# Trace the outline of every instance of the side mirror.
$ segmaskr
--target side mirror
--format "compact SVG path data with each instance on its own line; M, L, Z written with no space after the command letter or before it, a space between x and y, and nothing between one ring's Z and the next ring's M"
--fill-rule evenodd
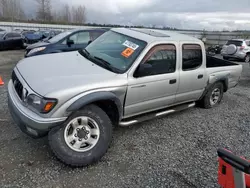
M140 64L136 72L135 73L135 77L142 77L146 76L151 75L152 71L152 65L147 63L142 63L144 64Z
M67 45L70 46L74 44L74 41L70 39L67 39Z
M92 41L91 39L89 42L88 40L88 46Z

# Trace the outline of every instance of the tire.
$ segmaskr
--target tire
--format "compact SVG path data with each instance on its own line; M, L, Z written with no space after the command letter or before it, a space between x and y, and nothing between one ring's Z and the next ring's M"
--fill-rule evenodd
M221 101L222 100L224 91L223 92L224 87L222 83L220 82L215 83L211 88L210 88L202 99L198 102L200 105L202 107L207 109L212 108L218 105ZM218 100L217 98L216 102L211 99L213 98L211 97L216 96L215 92L216 92L218 95L218 92L220 92L219 93Z
M55 128L50 131L48 136L49 142L50 147L57 158L64 163L70 166L75 167L82 167L90 165L100 160L104 156L108 149L112 140L112 135L113 127L111 121L106 113L102 109L95 105L90 105L76 112L60 127ZM78 134L72 134L68 138L75 138L75 144L73 140L71 143L67 141L67 135L70 131L70 129L77 131L76 129L73 129L73 124L69 124L72 122L77 125L74 127L79 127L80 131L76 132ZM77 143L80 143L80 137L83 141L87 142L83 144L84 146L91 137L91 141L95 140L96 143L95 145L93 144L87 147L82 148L77 147ZM94 140L90 135L94 129L96 133L99 127L99 136L95 136ZM84 121L87 116L89 123L81 125L79 122ZM88 132L79 132L84 130L79 126L86 126L85 130L89 131L89 135ZM97 126L93 129L90 129L88 128L94 125ZM85 137L88 134L89 138ZM92 125L91 122L96 123ZM77 123L75 123L77 118ZM81 147L83 146L80 144Z
M250 54L247 54L244 60L246 62L244 63L249 63L250 61Z
M229 60L229 58L224 56L223 57L224 60Z

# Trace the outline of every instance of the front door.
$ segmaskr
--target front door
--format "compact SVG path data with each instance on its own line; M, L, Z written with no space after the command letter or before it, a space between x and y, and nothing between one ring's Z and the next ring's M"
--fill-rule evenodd
M149 74L147 75L135 77L136 76L132 76L128 78L128 88L125 105L125 118L128 117L159 109L166 107L174 102L176 93L178 86L179 82L179 78L177 68L177 58L176 44L166 44L162 45L157 45L150 50L145 57L141 63L142 64L148 64L152 66Z
M205 51L202 51L202 48L200 44L182 43L181 44L180 49L182 49L182 53L181 57L182 57L180 72L180 84L176 95L176 99L175 103L181 103L191 101L196 101L202 94L205 88L207 79L206 74L206 60Z

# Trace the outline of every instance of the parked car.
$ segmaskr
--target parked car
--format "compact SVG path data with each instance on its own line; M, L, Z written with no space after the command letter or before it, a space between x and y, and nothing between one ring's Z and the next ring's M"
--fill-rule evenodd
M24 42L24 46L27 47L28 46L27 41L27 39L30 35L31 36L36 32L31 30L26 31L27 30L23 31L22 30L21 35L22 37Z
M22 36L18 33L14 32L0 32L0 50L14 49L19 48L24 48L24 44Z
M42 31L38 31L31 33L29 33L25 35L25 42L26 46L36 43L46 38L50 39L51 38L55 36L55 33L51 31L46 31L40 30Z
M221 55L223 56L223 59L228 60L229 58L233 58L241 60L243 60L247 63L249 63L250 61L250 40L240 39L234 39L227 41L227 42L223 47L221 51Z
M9 110L14 120L24 133L37 138L48 134L50 147L57 157L66 164L74 166L85 166L97 161L105 154L112 140L112 132L114 125L127 126L189 108L195 106L195 102L205 108L211 108L216 106L221 102L224 92L237 85L242 71L242 65L210 56L207 56L203 42L196 38L167 31L146 30L142 29L114 28L99 37L82 50L72 52L52 54L25 58L19 62L13 70L12 77L8 84Z
M39 42L29 46L26 49L25 57L29 57L34 56L47 54L52 53L64 52L73 51L85 48L88 44L89 42L94 40L108 30L106 29L76 29L78 30L73 30L64 32L48 40L44 40L43 42Z

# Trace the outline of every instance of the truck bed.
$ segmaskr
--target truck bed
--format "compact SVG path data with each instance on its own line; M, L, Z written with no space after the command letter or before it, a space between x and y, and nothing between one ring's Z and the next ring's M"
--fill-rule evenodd
M213 83L216 79L219 79L223 77L228 77L228 87L231 88L236 86L238 82L242 72L242 66L243 65L232 62L207 55L206 60L207 58L206 65L207 69L207 73L209 77L209 83Z
M217 67L230 66L235 66L239 65L239 64L229 61L221 59L211 56L207 55L206 58L206 67L209 68Z

